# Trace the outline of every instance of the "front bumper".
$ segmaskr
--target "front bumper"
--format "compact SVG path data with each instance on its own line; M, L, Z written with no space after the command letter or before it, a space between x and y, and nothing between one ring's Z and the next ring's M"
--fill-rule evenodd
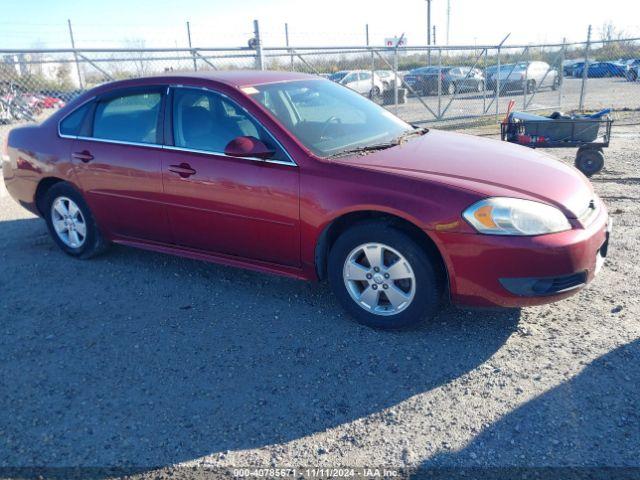
M545 304L568 297L591 281L597 273L607 253L610 225L606 209L602 204L597 215L587 227L575 227L567 232L530 237L516 237L447 232L435 232L435 239L444 257L449 276L449 284L452 302L457 304L482 307L518 307Z

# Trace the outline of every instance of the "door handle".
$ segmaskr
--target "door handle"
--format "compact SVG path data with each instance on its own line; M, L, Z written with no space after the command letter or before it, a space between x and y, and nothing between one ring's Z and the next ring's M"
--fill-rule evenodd
M196 174L196 170L191 167L188 163L182 163L178 165L170 165L168 169L172 172L178 174L182 178L187 178L192 175Z
M89 151L85 150L84 150L80 152L76 152L72 153L72 157L76 159L80 160L86 163L87 163L95 158L94 157Z

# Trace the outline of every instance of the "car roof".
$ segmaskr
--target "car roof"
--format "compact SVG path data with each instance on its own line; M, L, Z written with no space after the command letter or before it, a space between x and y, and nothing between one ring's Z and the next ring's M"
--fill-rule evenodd
M295 72L273 71L243 70L230 70L228 71L175 72L174 72L128 80L112 82L105 85L111 88L134 83L138 85L150 84L159 82L174 83L179 82L183 79L198 80L208 80L230 86L235 88L291 81L315 79L323 79L319 76Z

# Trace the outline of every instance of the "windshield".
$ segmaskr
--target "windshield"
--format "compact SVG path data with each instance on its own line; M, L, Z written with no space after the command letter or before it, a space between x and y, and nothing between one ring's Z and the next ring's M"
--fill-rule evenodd
M317 156L328 157L353 149L392 142L404 133L414 130L412 126L401 120L386 110L355 92L347 88L326 80L319 79L260 85L245 90L251 97L269 110L300 142Z

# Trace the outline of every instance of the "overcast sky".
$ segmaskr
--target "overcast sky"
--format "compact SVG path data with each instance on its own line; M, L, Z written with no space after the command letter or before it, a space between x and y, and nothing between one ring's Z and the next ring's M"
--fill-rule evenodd
M382 44L384 38L405 33L411 46L426 44L426 0L324 0L320 1L268 0L83 0L1 0L3 14L0 18L0 48L41 47L57 48L70 47L66 19L72 20L77 47L122 47L127 41L143 39L147 47L186 46L187 40L185 21L190 20L194 45L204 47L229 46L244 46L251 34L253 18L260 20L265 46L284 46L284 23L288 21L291 45L359 45L365 42L365 24L369 24L371 44ZM581 41L585 39L588 24L593 24L595 38L599 38L602 24L611 21L617 29L635 37L640 36L640 0L537 0L524 2L515 0L450 0L451 7L449 41L451 45L496 44L510 31L509 43L561 42L564 36L570 41ZM432 23L437 26L437 43L444 44L446 40L446 0L432 0Z

